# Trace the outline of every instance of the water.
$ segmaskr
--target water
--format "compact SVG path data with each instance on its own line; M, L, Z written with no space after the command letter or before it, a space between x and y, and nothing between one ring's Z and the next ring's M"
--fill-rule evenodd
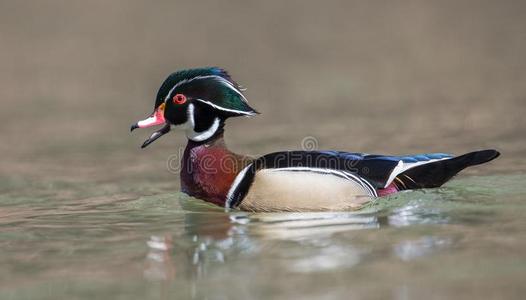
M526 190L526 176L519 174L506 175L462 177L439 189L407 192L378 200L359 212L317 213L247 213L236 211L228 212L177 192L135 197L130 192L111 195L101 195L99 190L87 187L77 190L71 184L56 182L49 186L38 186L40 197L29 198L17 189L0 197L2 208L0 226L0 278L1 286L0 299L146 299L240 299L272 297L276 299L305 298L389 298L393 299L444 298L519 298L526 290L524 283L526 276L526 227L524 197ZM55 197L57 187L79 193L70 199L59 199ZM23 183L9 182L13 187Z

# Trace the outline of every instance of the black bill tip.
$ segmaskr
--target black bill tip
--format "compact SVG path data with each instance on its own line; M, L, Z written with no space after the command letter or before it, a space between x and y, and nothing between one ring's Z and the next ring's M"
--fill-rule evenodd
M157 139L170 131L170 126L171 125L167 124L166 125L157 131L154 132L141 146L142 149L146 147Z
M147 147L147 146L153 142L154 141L149 139L147 140L142 144L140 148L143 149Z
M130 132L131 132L136 129L139 128L138 123L134 123L136 124L131 125Z

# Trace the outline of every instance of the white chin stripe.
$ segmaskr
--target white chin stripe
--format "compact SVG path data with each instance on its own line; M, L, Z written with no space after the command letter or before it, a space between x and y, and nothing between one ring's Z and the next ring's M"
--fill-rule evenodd
M220 119L216 117L213 122L211 126L206 130L202 132L197 132L194 130L195 126L194 111L194 105L190 104L188 107L187 115L188 121L186 122L190 124L188 124L186 132L187 138L193 141L200 142L208 139L214 135L219 128L220 123Z

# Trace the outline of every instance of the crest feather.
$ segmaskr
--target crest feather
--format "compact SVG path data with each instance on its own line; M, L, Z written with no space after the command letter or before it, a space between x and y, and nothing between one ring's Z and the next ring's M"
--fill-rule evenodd
M217 67L210 67L208 68L203 68L183 70L173 73L166 79L160 88L156 100L156 107L165 101L165 97L175 93L181 93L194 100L209 106L230 116L236 116L243 115L248 116L257 114L259 113L249 106L247 101L241 90L241 86L237 84L225 70Z

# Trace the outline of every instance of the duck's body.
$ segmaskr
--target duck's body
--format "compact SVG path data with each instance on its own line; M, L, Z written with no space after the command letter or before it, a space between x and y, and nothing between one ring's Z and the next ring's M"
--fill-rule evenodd
M182 158L181 181L182 191L190 195L227 208L236 208L248 211L328 211L357 209L374 199L408 189L430 188L440 186L464 168L473 165L483 163L496 157L498 153L493 150L486 150L469 153L458 157L440 153L400 156L371 155L336 151L292 151L272 153L255 159L228 151L222 134L210 140L200 143L189 141Z
M371 155L338 151L289 151L273 153L256 158L235 154L228 149L223 139L223 128L226 118L236 116L250 116L257 113L247 103L238 85L222 69L208 68L182 71L171 74L161 87L157 96L155 112L149 118L136 124L132 128L164 124L163 128L154 133L143 145L143 148L174 127L184 128L189 139L181 163L181 185L183 192L206 201L232 209L240 209L250 211L317 211L358 209L375 198L410 189L431 188L440 186L466 167L487 162L500 155L496 150L482 150L458 156L440 153L400 156Z

